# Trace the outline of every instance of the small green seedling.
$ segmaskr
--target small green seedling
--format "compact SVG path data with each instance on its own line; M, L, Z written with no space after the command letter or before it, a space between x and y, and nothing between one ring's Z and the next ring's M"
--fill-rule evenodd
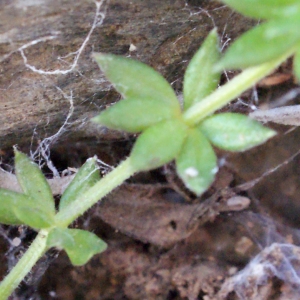
M213 30L193 58L188 66L184 77L183 92L184 103L182 110L175 93L163 77L151 68L143 63L126 58L109 54L94 54L95 59L104 73L122 95L124 99L95 117L92 121L110 128L132 132L142 132L132 150L131 159L134 168L138 171L148 170L159 167L175 159L177 168L177 172L188 188L196 194L201 195L211 184L217 171L217 160L212 145L230 151L243 151L262 143L275 134L273 130L264 127L259 123L240 114L234 113L222 113L208 116L192 124L184 119L184 113L194 105L200 102L205 102L205 98L209 95L218 87L220 72L215 71L215 65L219 59L219 49L217 31Z
M189 64L184 76L183 93L184 103L181 107L173 90L168 82L157 72L143 63L111 54L94 54L95 59L104 73L124 99L95 117L93 121L110 128L140 134L128 158L100 180L95 163L95 158L89 159L79 170L74 179L62 195L57 210L49 185L38 167L23 154L15 150L16 174L23 193L0 189L0 222L9 225L19 225L24 224L38 231L38 235L17 264L0 284L0 300L6 300L48 248L55 247L65 250L74 265L83 265L95 254L105 250L106 244L94 234L78 229L68 228L70 224L89 209L94 204L135 173L159 167L175 159L178 174L189 189L200 196L213 182L217 168L217 159L213 147L217 147L228 151L243 151L264 142L276 133L272 130L267 128L243 115L235 113L215 113L220 109L269 74L288 58L295 54L294 65L294 74L300 79L300 0L224 0L222 1L244 15L267 21L245 33L232 44L221 59L220 56L216 29L211 32ZM218 89L220 74L223 68L247 69Z
M106 243L93 234L87 231L76 229L70 229L63 226L55 219L56 213L55 204L50 187L44 176L37 165L30 160L25 154L15 150L15 169L18 181L24 193L18 193L3 189L0 189L0 223L11 225L26 225L39 232L43 242L38 245L34 255L38 259L48 248L55 247L66 251L73 265L79 266L85 264L92 256L105 250L106 248ZM81 167L73 180L65 191L61 198L59 207L59 211L68 210L68 206L72 204L77 198L99 180L99 174L97 171L95 158L91 158ZM15 286L11 284L5 285L8 277L1 283L0 294L0 299L6 299L9 295ZM32 266L29 259L25 265L19 265L18 276L24 277L30 270Z
M0 189L0 197L1 201L0 212L0 224L19 225L24 224L36 230L48 230L49 234L47 240L47 248L54 247L65 249L71 261L75 265L80 265L84 264L95 254L106 250L106 244L95 235L89 232L81 230L62 227L56 222L55 217L56 212L55 208L55 204L50 187L44 176L36 164L31 161L28 157L15 149L15 168L18 181L24 193L18 193L3 189ZM91 158L81 167L73 180L63 194L59 206L59 211L64 210L83 193L92 186L100 179L95 162L95 158Z

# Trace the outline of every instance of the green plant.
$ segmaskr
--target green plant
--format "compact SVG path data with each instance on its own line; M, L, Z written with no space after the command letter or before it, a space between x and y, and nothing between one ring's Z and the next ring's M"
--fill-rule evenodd
M184 77L183 94L183 109L181 109L175 93L167 81L159 74L143 63L110 54L94 54L95 59L106 76L114 85L115 89L123 95L123 100L109 108L93 119L93 121L110 128L136 133L142 132L133 148L130 156L132 165L136 171L143 171L159 167L175 158L177 168L177 172L188 188L198 195L202 194L212 182L217 171L217 160L212 145L231 151L243 151L261 143L275 134L273 131L250 119L243 115L234 113L223 113L212 115L208 108L201 109L202 117L196 119L188 117L188 112L193 110L195 105L200 103L209 104L205 99L217 88L220 77L220 71L215 71L215 65L219 60L219 50L217 33L214 29L208 36L199 50L195 55L188 66ZM217 103L216 110L225 105Z
M111 54L94 54L95 59L104 73L124 99L95 117L93 121L111 128L140 134L129 157L101 180L98 176L94 158L88 160L79 170L76 176L62 196L57 210L48 184L38 167L23 154L15 150L15 165L17 178L23 190L22 194L0 189L0 223L14 225L26 224L38 231L37 237L18 263L0 284L0 299L6 299L26 275L41 256L51 247L57 247L65 250L74 265L83 265L95 254L105 250L106 244L93 234L82 230L68 228L72 222L113 189L135 173L159 167L175 159L178 174L189 189L198 195L202 194L211 184L217 169L217 160L212 145L230 151L243 151L262 143L276 133L241 114L231 113L214 113L267 75L291 55L296 54L294 65L295 75L300 79L300 62L299 55L300 36L294 22L299 23L300 9L300 0L224 0L225 3L247 16L266 19L266 22L245 33L231 45L223 58L219 58L218 36L215 29L211 32L188 66L184 78L184 86L183 91L184 101L182 109L175 93L163 77L145 64ZM224 85L217 89L222 68L246 68L243 72Z

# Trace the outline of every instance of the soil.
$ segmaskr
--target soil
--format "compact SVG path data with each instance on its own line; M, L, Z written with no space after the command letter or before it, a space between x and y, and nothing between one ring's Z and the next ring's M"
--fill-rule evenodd
M95 233L109 244L105 253L95 256L84 267L72 267L65 253L52 249L42 258L10 299L113 300L139 299L157 300L219 300L251 299L266 300L299 299L300 279L300 235L299 172L299 151L300 137L298 128L267 124L278 131L277 136L263 145L243 153L236 154L218 151L220 170L214 183L206 193L198 198L186 190L176 175L173 163L159 169L136 175L106 197L72 225ZM78 49L91 26L95 5L88 1L44 1L24 7L18 6L19 1L5 1L0 4L0 25L4 33L0 35L1 70L0 121L0 151L2 168L13 172L13 160L12 145L17 144L25 153L46 150L59 173L71 166L78 169L87 158L95 155L106 164L115 166L128 155L137 136L93 127L87 119L120 98L105 81L100 78L99 71L89 56L93 50L129 55L148 63L165 75L179 94L182 86L182 76L186 63L212 27L212 19L229 36L233 38L254 24L213 1L111 1L107 3L104 24L96 28L75 70L67 74L51 75L36 73L25 67L19 48L23 45L41 37L54 35L54 31L62 31L64 36L35 45L26 50L31 64L43 69L63 67L56 58ZM291 73L290 63L286 63L273 75L229 106L225 110L249 113L251 104L271 107L274 101L295 87ZM36 233L25 227L0 226L0 274L1 278L13 266L31 242ZM74 92L73 101L75 109L69 123L60 133L45 144L43 140L54 135L62 125L69 111L70 91ZM45 164L43 170L50 179L51 171ZM137 46L137 51L129 52L130 43ZM11 15L16 15L15 24L9 19ZM16 237L20 238L21 244L13 243ZM296 104L299 99L295 98L290 104ZM43 161L42 155L34 157ZM284 81L276 81L280 77L284 77ZM256 93L260 103L255 102Z

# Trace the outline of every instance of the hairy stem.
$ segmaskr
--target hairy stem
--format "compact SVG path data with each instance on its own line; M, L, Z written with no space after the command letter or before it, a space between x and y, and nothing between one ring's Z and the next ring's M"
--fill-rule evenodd
M48 232L47 230L41 230L35 239L26 252L18 262L17 264L10 272L0 284L0 300L6 300L30 271L35 264L38 260L44 253L46 249L46 244Z
M56 222L57 226L66 227L70 225L76 218L84 213L94 204L135 173L135 171L131 166L129 157L128 159L124 161L116 168L99 181L77 200L65 208L56 215ZM46 249L46 242L49 231L44 229L40 231L36 238L14 268L10 272L0 284L0 300L6 300L17 287L44 253Z
M264 77L270 73L279 65L295 52L293 49L279 58L270 62L262 64L258 66L247 69L213 93L186 111L183 116L186 123L191 125L196 124L204 118L222 107L251 87ZM93 186L77 200L66 207L55 216L57 226L68 227L78 217L86 212L94 204L134 174L136 170L131 166L130 157ZM6 300L29 272L46 250L46 241L49 230L41 230L36 238L29 248L16 265L0 284L0 300Z
M221 108L232 100L239 96L258 82L263 78L269 74L275 69L290 56L294 53L295 49L293 49L276 59L258 66L252 67L245 70L227 83L205 98L190 108L184 113L183 117L186 123L190 125L196 124L203 119L213 113L217 110Z
M69 225L81 215L86 212L89 208L115 188L121 184L135 173L135 171L132 167L130 161L130 156L127 160L123 161L119 166L109 173L86 192L77 200L73 202L58 213L55 218L57 226L66 227Z

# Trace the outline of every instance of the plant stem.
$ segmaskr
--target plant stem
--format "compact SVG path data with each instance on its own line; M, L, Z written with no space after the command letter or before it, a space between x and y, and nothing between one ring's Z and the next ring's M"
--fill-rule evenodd
M219 109L238 96L255 84L261 79L267 75L291 55L294 53L294 49L277 59L259 66L247 69L213 93L186 111L183 116L186 123L192 125L196 124L204 118ZM78 199L59 212L55 217L57 226L68 227L78 217L86 212L94 204L134 174L136 170L131 165L130 156L116 168L99 181ZM6 300L30 271L46 250L46 240L50 230L41 230L29 248L16 265L0 284L0 300Z
M263 78L269 74L290 56L295 52L294 48L283 55L279 58L255 67L248 68L211 94L190 108L184 113L183 117L186 123L190 125L194 125L217 110L221 108L232 100L236 98L258 82Z
M58 226L65 227L69 226L78 217L86 212L89 208L115 188L121 184L135 173L135 171L131 165L129 157L124 161L116 168L99 181L78 199L62 210L55 216L56 223Z
M37 261L42 256L46 249L46 244L48 232L47 230L41 230L35 239L26 252L18 262L15 266L0 284L0 300L6 300L30 271Z
M57 214L56 217L57 226L66 227L70 225L75 219L86 211L94 204L135 173L135 170L131 167L130 158L124 161L116 168L99 181L92 187L80 198L72 203ZM14 268L10 272L0 284L0 300L6 300L17 287L44 253L46 249L46 244L47 236L51 229L47 230L41 230L36 238Z

